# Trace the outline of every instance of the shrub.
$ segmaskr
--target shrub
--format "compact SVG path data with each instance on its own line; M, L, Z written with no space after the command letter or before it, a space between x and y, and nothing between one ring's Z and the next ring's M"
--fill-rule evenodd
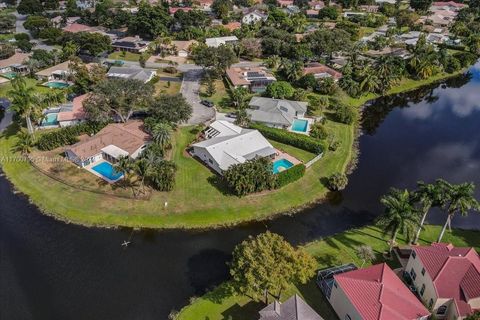
M157 75L156 75L148 82L151 84L155 84L159 82L160 81L160 77Z
M348 179L346 175L342 173L334 173L328 178L327 183L327 188L328 188L333 191L337 191L345 189L346 186L348 182Z
M321 124L319 123L315 123L311 128L310 135L315 138L320 139L326 139L328 136L328 132L326 128Z
M287 99L292 97L295 92L295 89L288 82L284 81L278 81L269 84L266 89L265 94L270 97L278 99Z
M164 67L163 70L163 72L172 74L176 74L177 73L177 69L176 68L172 66L167 66L169 67Z
M276 174L276 188L280 188L288 184L298 180L304 176L306 168L304 164L299 164L292 167L287 170L280 172Z
M252 193L272 189L276 186L276 178L273 172L272 164L269 158L254 158L256 159L249 160L243 163L230 166L224 173L223 177L226 183L235 195L242 196Z
M55 149L62 146L74 144L74 143L78 142L78 136L82 134L94 134L103 128L107 124L103 124L91 122L87 122L68 127L62 128L61 129L43 134L38 138L37 145L38 149L43 151L47 151Z
M260 131L266 138L274 140L278 142L286 144L317 154L319 154L325 150L326 150L324 143L317 139L304 135L291 132L285 130L268 127L264 125L258 124L251 124L250 128Z
M355 110L351 107L342 105L336 105L338 106L334 107L335 113L335 117L337 121L346 124L352 124L356 118L356 114Z

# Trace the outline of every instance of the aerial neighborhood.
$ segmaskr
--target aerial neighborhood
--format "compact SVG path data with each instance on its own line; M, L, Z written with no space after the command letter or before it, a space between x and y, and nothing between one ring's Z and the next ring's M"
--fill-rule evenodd
M374 99L412 90L464 74L480 57L480 0L437 2L430 0L192 0L64 0L4 0L0 7L0 114L10 121L0 136L0 154L23 156L25 163L4 164L5 175L25 194L33 193L41 208L64 221L96 226L125 226L135 228L195 228L224 227L297 211L321 200L339 200L358 161L358 139L364 105ZM244 239L230 256L228 280L170 315L170 319L349 320L373 320L480 319L480 264L478 235L473 244L450 229L452 218L480 208L474 197L474 184L455 184L439 179L429 184L419 181L416 190L387 189L380 201L385 210L374 225L296 247L270 231ZM447 219L443 228L427 225L425 218L431 207L445 211ZM72 193L62 205L48 199L59 198L54 189ZM210 299L228 286L222 299Z

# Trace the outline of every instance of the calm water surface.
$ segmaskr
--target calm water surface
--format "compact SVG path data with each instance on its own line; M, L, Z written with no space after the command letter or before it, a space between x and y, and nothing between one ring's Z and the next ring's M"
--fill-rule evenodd
M367 108L364 117L365 131L360 140L361 153L358 168L350 177L350 184L343 194L343 200L335 205L321 205L291 217L282 217L269 222L252 224L231 229L201 232L163 231L145 231L134 234L132 247L124 251L119 244L130 236L130 230L99 230L64 224L42 215L22 197L14 194L4 178L0 178L0 319L166 319L172 309L178 309L188 301L189 296L201 294L205 289L222 281L228 276L225 264L233 247L248 236L268 229L281 234L293 243L300 243L368 223L382 211L377 200L391 187L414 187L417 180L433 181L437 176L456 182L473 181L480 187L480 63L468 77L463 77L436 87L400 97L384 99ZM480 214L472 214L466 218L456 217L453 224L458 227L480 229ZM431 216L431 222L441 223L445 217L440 211Z

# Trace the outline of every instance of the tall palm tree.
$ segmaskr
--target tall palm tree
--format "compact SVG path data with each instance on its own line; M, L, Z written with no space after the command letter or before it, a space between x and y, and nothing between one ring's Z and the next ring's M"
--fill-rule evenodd
M233 103L236 109L241 109L245 107L246 101L248 95L248 91L246 88L242 87L237 87L239 88L235 88L230 91L230 96Z
M363 71L362 74L362 80L360 84L360 88L362 92L364 92L368 93L377 91L379 89L380 83L378 76L376 75L374 71L370 66L366 66Z
M447 218L439 236L437 242L441 242L447 227L447 225L451 231L451 222L454 216L457 212L464 216L468 215L468 210L473 210L477 211L480 209L480 205L474 196L475 185L472 183L464 183L456 185L452 185L445 181L442 182L442 187L445 188L445 195L447 199L446 203L445 208L447 212Z
M16 151L17 151L25 155L31 152L35 142L34 136L24 131L20 131L17 135L18 140L15 146Z
M159 145L161 146L164 151L170 145L171 141L172 129L170 125L166 123L161 122L154 125L152 129L152 133L153 141Z
M129 177L129 176L134 168L134 164L132 160L129 156L120 156L117 160L117 161L114 165L114 170L118 172L123 174L126 178Z
M410 193L406 190L392 189L389 193L381 198L381 202L385 207L385 212L377 221L378 225L382 227L385 234L390 234L391 238L389 252L391 252L396 241L397 236L399 232L404 235L409 240L415 229L418 225L419 216L418 213L412 204Z
M12 80L12 88L7 94L11 100L11 104L10 108L24 119L26 120L28 132L33 135L34 134L34 130L32 122L32 117L38 117L41 112L39 105L37 103L37 98L33 87L27 86L25 79L21 75Z
M413 193L413 198L420 203L421 207L420 211L423 213L422 217L413 242L415 244L417 243L424 224L429 211L432 206L441 206L443 203L443 188L441 188L441 180L437 180L434 184L428 184L422 181L417 181L417 190Z
M145 193L145 180L149 174L150 171L152 166L150 162L147 159L143 158L135 162L134 168L133 169L140 179L141 186L144 193Z

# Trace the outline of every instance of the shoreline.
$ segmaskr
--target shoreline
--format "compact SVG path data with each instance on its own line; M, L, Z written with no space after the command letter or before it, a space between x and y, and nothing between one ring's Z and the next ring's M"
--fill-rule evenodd
M84 215L79 219L73 219L67 215L44 208L38 203L33 198L28 192L24 192L18 188L14 181L15 179L6 172L3 167L0 169L3 175L11 186L13 192L21 194L43 214L68 224L71 223L88 227L110 229L115 229L124 227L131 228L159 229L161 230L168 229L195 230L204 231L214 229L229 228L258 222L271 220L283 216L291 216L299 212L310 209L319 204L324 203L329 191L325 190L315 198L292 207L286 210L279 210L245 218L233 219L228 217L227 221L221 221L193 222L185 222L186 218L185 216L206 213L215 209L208 210L199 212L194 210L187 211L182 213L173 213L144 217L150 219L148 223L143 222L132 219L126 223L120 223L110 216L104 217L91 217L88 215ZM355 169L358 159L359 151L358 140L361 134L360 118L355 123L349 126L349 132L352 136L351 144L348 147L349 151L341 167L342 172L349 174ZM361 114L363 108L361 106L368 105L369 101L397 94L401 94L416 90L429 85L436 84L462 74L467 70L463 70L453 74L445 74L444 77L425 82L401 92L390 92L385 95L367 99L358 106ZM181 222L172 222L164 221L160 223L150 220L169 220L170 216L176 216ZM134 203L137 200L127 200ZM278 192L279 190L271 192L273 193ZM96 210L93 206L91 210ZM299 180L302 181L305 177Z

